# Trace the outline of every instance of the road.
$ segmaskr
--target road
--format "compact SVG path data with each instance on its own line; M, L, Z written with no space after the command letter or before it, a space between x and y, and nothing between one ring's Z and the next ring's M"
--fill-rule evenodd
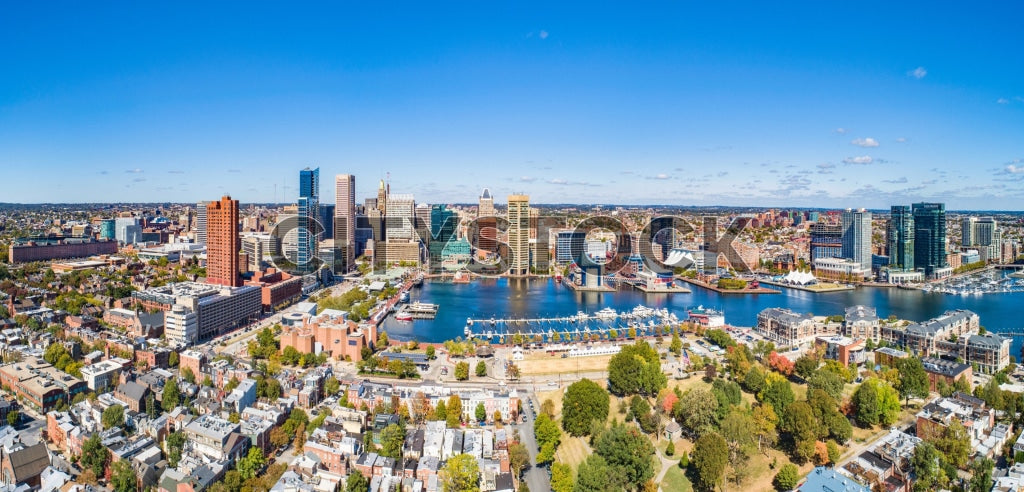
M545 491L550 490L549 476L545 468L536 467L536 459L539 449L534 434L534 421L535 413L530 410L529 404L524 403L523 407L524 415L524 423L513 425L514 429L518 430L521 443L525 446L529 453L530 459L530 465L523 473L523 479L527 484L530 491Z

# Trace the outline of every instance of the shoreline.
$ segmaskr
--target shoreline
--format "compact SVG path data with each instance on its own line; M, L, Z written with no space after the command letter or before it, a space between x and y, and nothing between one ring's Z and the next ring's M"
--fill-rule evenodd
M756 289L749 289L732 290L722 289L712 285L692 279L681 277L677 277L677 279L693 285L707 289L723 295L745 295L768 294L781 294L781 291L773 289L769 289L760 287Z
M856 286L852 285L847 285L838 287L817 289L804 286L787 284L769 280L759 280L760 283L770 285L813 293L823 293L840 292L856 290Z

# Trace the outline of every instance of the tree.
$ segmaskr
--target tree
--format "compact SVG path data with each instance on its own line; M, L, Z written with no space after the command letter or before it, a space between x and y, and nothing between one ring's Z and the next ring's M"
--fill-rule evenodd
M781 415L785 414L786 407L795 401L795 396L793 392L791 383L787 380L783 378L779 378L777 374L773 377L769 377L764 389L760 396L760 400L772 406L777 415Z
M397 459L401 458L403 453L403 448L406 436L406 430L403 426L396 424L391 424L382 430L380 439L381 445L380 455Z
M721 481L728 461L729 450L725 439L720 435L714 432L708 432L700 437L696 442L692 453L691 460L696 472L698 488L702 490L714 490Z
M563 397L562 426L567 433L575 437L584 436L590 434L591 424L594 420L604 422L607 418L610 408L610 398L608 392L598 384L588 379L581 379L568 387Z
M194 373L190 367L184 367L181 371L182 378L187 382L191 384L196 384L196 378Z
M448 427L457 427L460 425L463 411L461 400L458 395L452 395L448 398L446 421Z
M325 381L324 386L325 392L329 395L336 395L340 390L340 382L333 376L329 376Z
M630 485L626 481L625 477L618 473L609 466L604 458L597 454L591 454L578 468L574 492L618 492L624 490Z
M971 451L969 434L959 420L953 419L951 423L943 429L941 433L937 438L929 436L925 439L931 442L939 452L943 454L946 462L958 468L964 468L967 463L967 459Z
M755 395L759 393L763 390L765 383L765 376L764 372L758 364L749 370L744 377L743 382L743 388L749 392L755 394Z
M678 356L681 354L682 346L682 341L677 333L673 333L669 349L674 355Z
M168 463L172 468L176 468L182 453L186 439L183 433L179 432L173 432L168 434L165 440L165 450L168 456Z
M487 368L486 363L481 359L477 364L475 368L475 373L477 377L485 377L487 374Z
M574 486L572 470L570 466L560 463L553 463L551 467L551 480L550 484L553 492L572 492Z
M116 404L110 406L104 410L101 416L101 421L105 429L109 429L115 427L122 427L124 424L124 407Z
M177 382L175 378L169 378L164 386L162 393L162 398L161 403L164 410L170 412L180 404L180 391Z
M485 422L487 417L486 409L483 403L481 401L476 407L474 413L475 418L479 422Z
M510 467L515 476L519 477L522 471L530 462L529 453L524 444L522 444L517 442L510 445L508 448Z
M109 451L102 444L98 433L93 433L83 444L80 462L83 468L87 468L93 472L97 477L104 476L106 465L109 459Z
M447 411L446 404L444 400L439 400L437 405L434 411L434 415L436 419L441 420L447 420Z
M970 468L972 476L969 483L971 492L988 492L992 487L992 471L995 463L989 458L978 458L973 461Z
M238 460L237 469L242 479L248 480L256 476L261 469L266 465L266 460L261 449L257 446L251 446L246 456Z
M698 387L689 390L683 395L678 404L678 412L674 409L674 416L679 423L693 435L699 436L712 429L717 421L717 411L719 403L715 396L705 388Z
M15 427L20 419L20 413L16 410L11 410L8 414L6 418L8 425Z
M375 348L378 350L382 350L386 349L389 345L389 338L386 331L381 331L378 338Z
M213 387L213 384L212 379L209 375L205 375L202 382L202 386L207 387Z
M439 472L443 492L480 492L479 481L480 473L477 461L472 455L466 454L460 454L448 460L444 467Z
M269 439L271 444L276 448L283 448L288 445L291 440L291 436L286 432L279 426L272 429L269 435Z
M435 358L436 354L436 353L435 349L433 345L428 345L425 350L425 354L426 356L429 360L433 360Z
M542 413L537 416L534 425L534 433L539 445L542 447L546 444L552 444L552 447L557 447L561 437L561 432L558 427L558 424L546 414Z
M640 485L654 477L653 463L651 459L654 455L654 448L649 439L640 433L636 428L617 423L613 423L611 427L599 434L594 440L594 452L602 457L608 465L617 474L625 477L628 484Z
M671 456L675 454L675 449L674 442L670 441L666 447L666 448L665 452L666 456Z
M368 490L370 485L368 481L359 470L353 468L346 480L346 492L365 492Z
M899 373L899 381L897 387L900 397L906 400L908 406L910 397L919 398L927 398L929 391L929 383L927 374L924 369L921 360L916 357L907 357L909 358L897 359L895 366Z
M787 358L773 351L768 356L768 366L787 377L794 373L795 369L794 363Z
M966 380L966 376L960 376L954 383L954 391L959 392L970 393L970 382Z
M114 492L136 492L137 488L137 477L135 472L128 460L119 460L111 465L111 476L110 485Z
M454 374L456 379L460 381L467 380L469 377L469 363L464 361L457 363L455 367Z
M495 424L500 423L504 420L503 419L500 410L495 410L492 416L493 421Z
M660 367L660 359L656 351L645 341L639 339L635 344L624 346L609 362L608 388L610 392L619 396L638 394L649 396L655 396L658 391L666 386L667 380Z
M815 416L812 407L807 402L801 401L792 404L787 407L784 422L784 429L793 436L794 445L794 457L800 462L807 462L814 456L814 445L820 433L818 421Z
M900 411L899 394L889 383L876 378L867 378L853 394L853 402L857 409L857 422L864 426L873 426L879 424L886 426L892 425L896 420Z
M759 449L767 456L767 452L763 448L763 444L773 445L777 439L777 430L778 418L772 406L767 404L762 403L754 407L752 411L752 420L753 432L757 439Z
M796 360L794 364L795 372L802 378L806 380L813 374L818 367L819 363L818 359L809 354L805 354Z
M844 381L835 372L821 370L813 373L808 379L808 390L819 389L823 391L837 401L841 400L844 386Z
M914 471L917 477L914 482L913 490L916 492L923 492L944 489L948 482L947 478L942 469L942 457L936 448L930 442L922 442L916 446L911 462Z
M792 490L797 486L799 479L799 469L793 463L785 463L780 469L773 480L774 487L779 491L788 491Z
M754 447L754 425L750 414L739 408L733 408L720 424L720 434L727 444L729 451L728 459L733 470L740 470Z

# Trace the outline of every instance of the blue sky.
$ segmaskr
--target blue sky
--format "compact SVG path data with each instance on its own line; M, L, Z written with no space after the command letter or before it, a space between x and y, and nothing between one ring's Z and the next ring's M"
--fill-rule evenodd
M537 202L848 207L877 208L920 200L943 200L952 209L1024 209L1024 33L1019 23L1024 6L1014 2L975 4L932 2L901 6L888 3L707 2L658 4L526 2L288 4L207 2L161 5L19 2L6 5L0 23L0 202L195 201L228 193L244 202L294 199L299 169L320 166L324 201L333 202L333 174L355 173L359 200L374 193L377 181L390 171L392 192L413 193L422 202L472 202L483 187L490 187L500 201L511 192L526 192Z

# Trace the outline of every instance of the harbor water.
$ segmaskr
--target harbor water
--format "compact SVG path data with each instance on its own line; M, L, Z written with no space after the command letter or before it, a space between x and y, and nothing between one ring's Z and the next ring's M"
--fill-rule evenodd
M591 314L608 307L618 312L632 311L637 305L666 310L685 320L687 309L700 305L722 311L728 324L735 326L754 326L759 312L767 308L780 307L817 315L843 314L846 307L860 304L876 308L880 318L892 316L921 322L951 309L966 309L979 313L981 325L992 331L1024 331L1024 293L1012 292L965 296L883 287L860 287L854 290L829 293L816 293L777 287L782 293L757 295L722 294L690 285L691 293L649 294L629 288L605 293L575 291L551 279L515 279L501 278L477 280L469 284L426 282L411 291L411 300L437 304L439 308L435 319L400 322L389 316L382 325L391 338L402 340L414 339L427 342L439 342L463 336L467 319L540 318L571 317L580 312ZM513 326L512 330L561 330L563 325L552 326L536 323ZM1012 354L1020 358L1021 339L1015 339ZM477 331L490 328L477 326Z

